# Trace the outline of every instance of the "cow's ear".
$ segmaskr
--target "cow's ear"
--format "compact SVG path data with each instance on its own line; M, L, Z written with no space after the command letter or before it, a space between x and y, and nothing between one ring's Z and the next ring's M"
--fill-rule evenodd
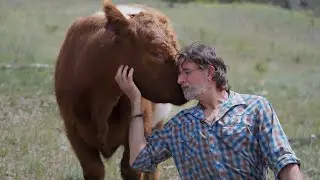
M119 11L115 5L110 2L112 1L104 0L103 4L104 8L105 16L106 16L108 29L110 28L111 29L117 34L121 34L121 32L131 31L129 30L130 26L130 23L126 17Z

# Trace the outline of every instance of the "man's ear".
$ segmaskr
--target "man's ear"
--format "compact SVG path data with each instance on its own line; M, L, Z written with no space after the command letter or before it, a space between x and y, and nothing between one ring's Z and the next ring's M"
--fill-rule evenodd
M130 27L130 23L129 21L117 8L110 0L104 0L103 4L105 15L105 16L107 20L106 28L115 31L116 34L122 34L122 32L128 32Z
M208 79L209 81L213 79L215 74L215 67L212 65L210 65L208 69Z

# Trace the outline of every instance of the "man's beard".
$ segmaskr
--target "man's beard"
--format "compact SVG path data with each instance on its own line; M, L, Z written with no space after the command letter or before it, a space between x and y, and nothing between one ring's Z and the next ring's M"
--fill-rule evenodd
M196 99L205 92L207 88L206 87L206 83L203 83L201 84L186 86L182 88L184 95L184 96L186 100L191 100Z

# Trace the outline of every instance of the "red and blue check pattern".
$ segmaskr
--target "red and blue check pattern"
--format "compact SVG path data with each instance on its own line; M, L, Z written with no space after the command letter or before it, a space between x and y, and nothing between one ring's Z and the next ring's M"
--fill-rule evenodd
M286 165L294 162L300 166L300 161L291 148L287 138L281 126L277 116L269 101L265 98L255 95L241 94L231 91L227 100L222 103L216 122L211 125L203 121L204 114L200 104L180 112L167 123L162 130L156 132L147 138L148 144L139 154L132 166L134 168L141 171L148 172L153 171L158 164L172 157L176 165L181 179L189 180L194 179L257 179L259 180L266 179L267 168L270 167L277 177L280 170Z

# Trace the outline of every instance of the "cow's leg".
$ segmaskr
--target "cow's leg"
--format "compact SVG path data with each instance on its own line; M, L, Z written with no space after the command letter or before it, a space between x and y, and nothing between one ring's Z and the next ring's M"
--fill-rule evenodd
M159 171L157 168L154 172L148 173L144 173L138 172L131 168L129 164L129 157L130 153L129 150L129 146L126 146L124 149L123 156L121 160L121 166L120 164L121 171L121 175L124 180L158 180L159 178Z
M98 149L91 147L82 140L77 134L75 129L68 129L67 131L67 135L73 149L79 161L83 171L83 175L85 180L103 180L104 178L105 171L104 170L104 165L99 155L99 153Z
M98 139L100 146L100 148L104 150L106 147L106 151L108 151L107 142L108 137L107 137L109 129L108 122L107 122L110 117L113 110L119 101L121 93L113 93L105 91L99 91L101 92L96 92L95 95L92 105L93 114L93 118L96 124L97 128L97 133Z
M140 173L138 173L133 169L130 167L129 162L130 154L129 150L129 146L127 145L125 146L124 147L123 156L120 163L120 167L121 175L124 180L138 180L139 178Z
M145 180L158 180L160 176L160 173L159 168L156 168L154 172L148 173L143 173L142 176L142 178L140 179Z

